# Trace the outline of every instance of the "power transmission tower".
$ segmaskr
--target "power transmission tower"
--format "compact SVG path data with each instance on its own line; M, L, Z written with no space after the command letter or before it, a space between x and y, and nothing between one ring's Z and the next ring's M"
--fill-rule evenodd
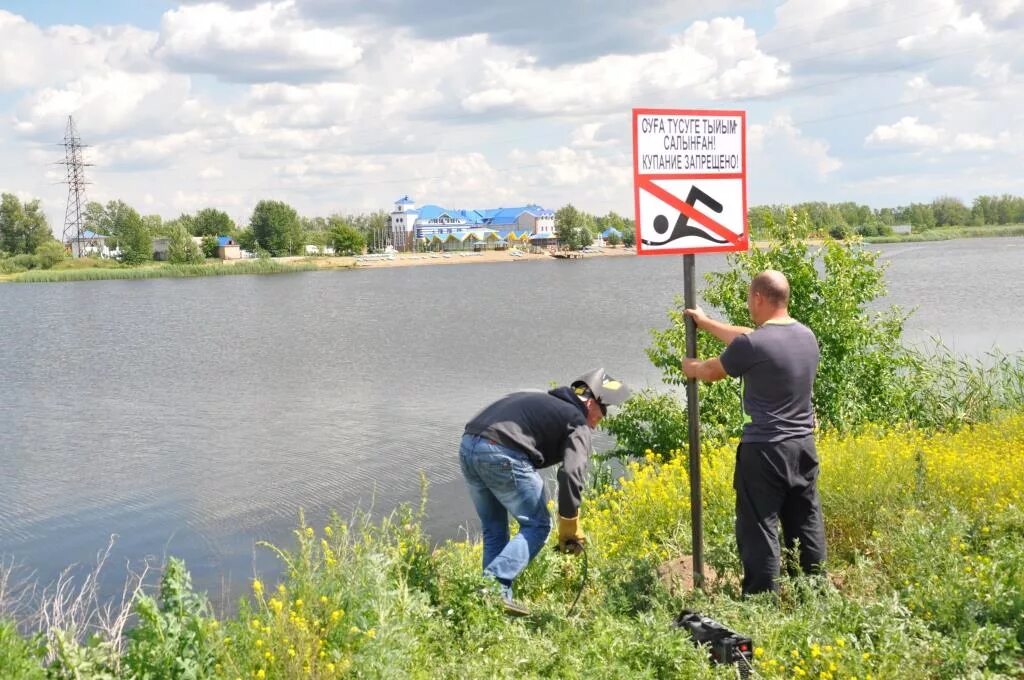
M85 202L85 189L86 181L84 168L93 164L84 162L81 140L77 133L72 117L68 116L67 130L64 139L65 159L57 163L66 166L66 183L69 187L62 241L67 247L73 239L77 246L70 249L73 255L80 256L83 250L83 209Z

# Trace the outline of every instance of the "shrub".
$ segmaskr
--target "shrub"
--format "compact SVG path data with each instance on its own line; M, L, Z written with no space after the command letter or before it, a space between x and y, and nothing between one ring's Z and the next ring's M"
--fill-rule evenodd
M18 633L13 623L9 621L0 621L0 668L3 672L3 677L15 680L42 680L46 677L41 663L45 648L45 642L39 637L27 639L22 638Z
M707 273L703 300L722 311L730 323L751 326L746 300L750 279L765 269L778 269L787 275L791 287L790 314L816 332L822 355L815 385L814 406L822 427L846 429L871 420L888 421L895 413L905 413L908 395L904 387L904 372L914 364L912 356L899 344L906 315L895 307L880 313L868 312L868 304L885 294L884 269L878 262L879 253L866 251L859 243L828 240L816 250L796 238L795 231L784 225L776 231L776 239L767 248L731 255L729 271ZM700 385L702 435L720 441L723 436L739 434L741 422L738 386L730 380ZM685 353L685 330L682 300L677 300L677 307L669 312L670 328L652 332L654 342L647 353L669 384L684 384L680 363ZM698 332L698 356L707 358L719 354L724 346L707 333Z
M221 641L218 622L211 618L206 598L192 591L190 577L182 560L172 558L168 561L160 586L159 601L145 595L138 596L134 607L139 623L128 635L129 641L124 662L132 677L140 680L170 678L206 678L213 674Z
M30 270L40 268L41 263L39 258L35 255L31 254L21 254L13 256L9 260L13 266L25 270Z
M66 259L66 252L64 246L60 243L54 240L49 240L38 247L35 254L39 261L41 268L45 269L49 269Z

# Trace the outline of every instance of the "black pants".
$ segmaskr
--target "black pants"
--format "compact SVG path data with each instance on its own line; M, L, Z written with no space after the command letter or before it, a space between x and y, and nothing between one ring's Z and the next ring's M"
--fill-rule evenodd
M739 552L743 567L743 594L752 594L776 590L780 564L780 547L777 527L780 521L787 550L798 544L800 568L806 573L819 572L826 555L823 519L817 485L819 466L813 435L804 437L777 442L742 443L738 446L734 480L736 495L736 533Z

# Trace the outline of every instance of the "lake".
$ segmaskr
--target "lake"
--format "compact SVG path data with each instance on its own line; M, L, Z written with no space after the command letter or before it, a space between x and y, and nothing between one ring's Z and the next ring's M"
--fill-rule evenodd
M682 257L649 257L452 265L278 275L0 286L0 553L48 583L69 563L91 563L113 533L118 536L104 584L112 590L124 579L124 564L174 555L185 559L196 584L222 606L242 590L255 569L273 579L278 563L257 540L288 544L300 510L318 527L333 508L345 517L358 507L383 512L418 497L421 470L431 482L428 529L435 539L463 536L476 519L459 475L456 455L462 426L478 409L508 391L565 382L598 365L635 387L660 385L659 374L644 356L651 327L663 327L674 296L682 293ZM889 264L889 303L918 308L905 334L915 344L935 335L957 351L980 355L996 344L1006 351L1024 350L1019 294L1024 288L1024 238L1000 238L877 246ZM725 268L724 256L698 256L698 282L704 272Z

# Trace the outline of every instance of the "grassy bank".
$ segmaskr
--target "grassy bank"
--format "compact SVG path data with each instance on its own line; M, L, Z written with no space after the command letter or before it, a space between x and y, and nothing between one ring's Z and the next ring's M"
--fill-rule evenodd
M434 548L421 530L421 514L405 509L375 524L363 517L322 527L299 526L293 549L278 552L286 574L280 585L255 581L237 616L219 621L190 589L183 565L173 560L166 568L160 592L136 599L137 626L119 641L95 638L91 646L77 644L89 631L43 630L43 649L0 625L0 658L7 668L23 668L21 677L41 677L44 656L54 677L375 678L734 678L735 667L714 667L671 622L684 606L710 615L755 639L754 671L764 678L900 678L1021 677L1021 643L1024 638L1024 479L1016 472L1024 462L1024 413L952 433L929 434L914 430L821 437L821 486L831 553L829 578L785 580L780 596L740 600L732 525L732 445L707 450L704 463L706 562L718 574L705 594L683 590L658 568L689 552L689 487L686 461L679 456L662 463L655 452L630 467L625 482L590 490L582 515L589 538L585 587L574 615L566 615L584 576L584 561L545 549L517 582L518 594L534 611L529 619L507 619L492 596L481 596L480 543L458 541Z
M10 276L9 280L14 282L35 283L44 283L76 281L175 278L256 274L276 274L318 270L317 266L309 262L284 263L271 260L249 260L231 264L220 263L187 265L183 264L158 264L135 267L101 267L66 269L32 270Z
M1024 236L1024 225L1017 225L1009 225L969 227L952 227L938 228L918 233L898 235L864 237L864 242L878 244L891 243L939 241L966 238L999 237Z

